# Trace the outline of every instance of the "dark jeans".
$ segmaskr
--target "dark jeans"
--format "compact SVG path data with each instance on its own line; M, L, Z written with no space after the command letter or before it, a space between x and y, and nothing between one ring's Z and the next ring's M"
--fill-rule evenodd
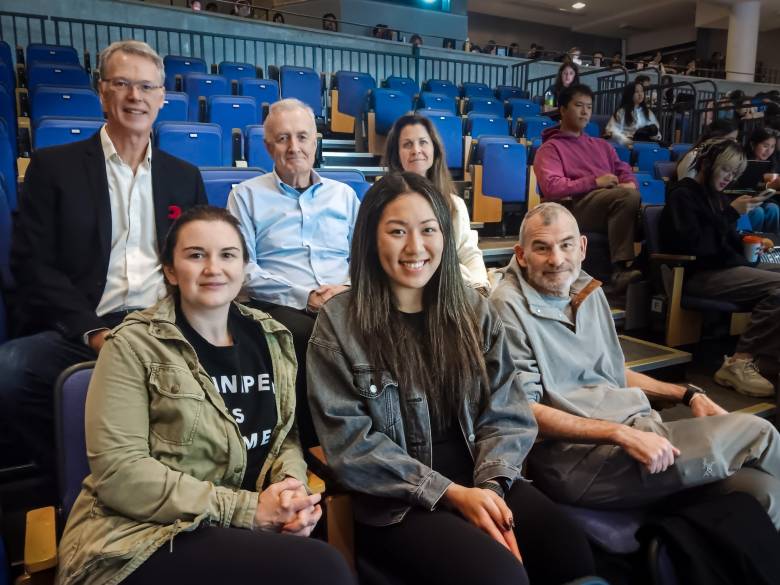
M609 241L610 254L612 263L626 262L635 259L634 244L638 212L641 205L641 197L638 190L619 187L614 187L609 189L597 189L574 201L572 212L578 223L581 232L606 233Z
M61 372L68 367L81 362L96 360L95 351L78 341L66 339L59 332L46 331L37 334L8 341L0 347L0 424L11 431L11 436L22 440L14 442L46 471L54 471L56 459L56 444L54 436L54 385Z
M251 300L250 305L266 312L283 325L292 333L298 366L296 380L296 418L302 447L305 451L310 447L320 445L312 422L307 395L306 368L306 353L315 322L316 316L301 310L285 306Z
M237 528L203 527L191 533L180 533L173 540L172 551L167 542L121 583L128 585L140 585L186 583L190 585L228 583L235 585L277 584L304 585L355 585L354 577L340 553L325 543L312 538L265 532L255 532Z
M382 571L393 574L408 583L462 585L524 585L530 583L537 585L560 584L595 573L590 546L584 533L557 505L528 483L516 482L505 499L515 520L515 533L523 560L522 565L500 544L456 513L442 509L432 512L414 507L399 524L378 527L356 524L355 541L358 553Z

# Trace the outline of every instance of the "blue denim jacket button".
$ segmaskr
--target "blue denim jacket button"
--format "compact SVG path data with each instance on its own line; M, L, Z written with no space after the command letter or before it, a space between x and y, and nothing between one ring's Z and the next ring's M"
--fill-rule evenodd
M469 434L468 439L469 442L474 442L475 440L475 435L473 434Z
M369 390L371 394L376 394L377 392L377 388L375 384L371 384Z

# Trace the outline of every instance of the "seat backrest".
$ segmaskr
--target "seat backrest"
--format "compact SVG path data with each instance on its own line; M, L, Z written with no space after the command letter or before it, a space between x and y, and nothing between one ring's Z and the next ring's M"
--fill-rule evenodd
M77 87L90 87L90 81L89 76L85 70L77 64L55 64L39 62L27 67L27 84L30 92L34 92L38 85L55 85Z
M538 104L528 99L520 98L511 98L507 100L506 109L512 120L516 120L519 117L538 116L541 112L541 106Z
M642 220L644 235L648 253L653 254L662 253L660 234L660 221L664 205L648 205L642 208Z
M614 148L619 159L620 160L628 164L632 163L631 162L631 150L627 146L619 144L615 142L609 142Z
M26 53L26 62L27 68L33 64L42 62L49 63L71 64L80 65L79 58L77 51L71 46L32 43L27 46Z
M254 97L258 107L260 113L263 103L272 104L279 100L279 87L277 81L269 79L254 79L244 78L239 81L239 94L241 95Z
M9 64L3 61L0 61L0 85L6 88L9 93L13 93L16 86L16 79L15 70L12 64Z
M255 98L248 96L216 95L208 98L208 107L207 122L218 124L222 128L223 160L222 165L227 166L233 166L232 130L238 128L243 133L245 127L256 124L260 122Z
M12 149L10 144L12 137L4 120L0 118L0 175L3 179L5 192L8 203L11 210L15 210L17 205L16 186L17 177L16 176L16 156ZM10 237L10 231L6 236ZM14 140L16 135L13 135Z
M338 103L338 109L341 113L358 118L362 116L368 105L368 93L376 87L376 82L371 75L364 73L345 71L339 71L335 73L334 81L339 92Z
M158 148L197 166L215 167L222 165L223 158L222 141L222 130L219 125L207 123L175 122L164 122L158 125L155 135Z
M11 47L6 41L0 41L0 63L7 65L11 69L15 68L14 67L13 55Z
M313 69L306 67L282 66L279 70L281 93L282 98L297 98L311 107L317 117L323 117L322 84L321 79L318 73Z
M358 198L361 202L367 190L372 186L365 179L364 174L358 170L341 170L333 171L317 169L317 172L320 176L344 183L350 187L355 191Z
M423 87L424 91L446 95L453 98L453 99L459 97L459 90L450 80L443 80L431 79L426 82Z
M672 180L676 175L677 162L669 161L655 161L654 166L654 177L660 180L667 179Z
M495 96L502 101L515 98L527 99L529 96L529 92L517 86L500 85L496 87Z
M445 94L434 93L425 91L420 93L418 101L418 108L432 110L446 111L455 114L457 111L457 105L454 98Z
M0 298L2 298L2 290L11 283L10 260L10 253L12 228L11 201L10 203L7 187L7 180L2 172L0 172Z
M649 173L653 173L653 166L655 161L669 161L671 154L669 149L662 147L656 143L648 142L633 142L633 151L635 158L635 162L640 171Z
M494 97L493 92L489 86L483 83L471 82L464 82L461 86L461 96L466 98L477 97Z
M641 203L648 205L656 205L665 203L665 191L666 185L664 181L656 179L642 177L642 178L637 177L638 185L641 196Z
M679 143L671 145L670 151L671 150L671 161L677 161L683 157L688 152L693 148L693 144L687 143Z
M467 134L476 139L483 135L488 135L509 136L509 124L505 117L497 117L484 114L470 115L467 120Z
M394 89L378 88L373 90L370 97L371 105L375 114L375 122L376 132L381 135L387 135L397 119L412 110L412 97L407 93Z
M39 85L33 93L30 100L31 118L33 125L43 116L67 117L77 117L98 118L103 116L103 108L96 92L88 87L74 87Z
M55 423L57 431L58 483L62 517L66 518L80 491L82 482L90 472L86 451L85 430L85 405L88 389L95 362L86 362L69 367L63 371L55 385Z
M521 119L526 124L525 137L532 140L535 138L541 137L543 131L551 127L555 126L556 123L551 118L544 116L528 116Z
M412 79L408 77L390 76L385 81L385 86L390 89L402 92L413 98L416 95L420 93L419 85Z
M474 163L478 164L482 164L484 160L487 145L492 144L498 144L507 145L516 144L517 142L512 136L500 136L492 135L490 136L483 136L478 140L476 145Z
M218 64L218 74L223 76L229 80L236 80L236 81L247 78L254 79L257 77L257 72L255 66L250 63L233 62L223 61Z
M0 86L0 120L6 124L6 130L4 137L8 144L14 159L18 156L17 149L17 122L15 98L14 93L8 92L4 87Z
M76 118L42 117L33 128L33 148L37 149L52 146L67 144L87 139L100 129L104 123L104 118Z
M166 91L163 106L159 111L155 122L158 123L168 121L176 121L185 122L188 120L189 98L187 94L182 92Z
M168 55L164 57L165 79L165 89L171 91L176 90L176 76L181 75L183 76L190 73L207 73L207 66L204 60L199 58L173 55Z
M603 134L611 116L612 115L606 114L593 114L590 121L597 124L599 128L599 134L601 135Z
M442 142L445 151L448 168L458 170L463 169L463 130L461 118L453 115L446 115L432 114L424 109L417 112L426 116L432 121L438 132Z
M466 102L466 112L472 112L488 114L499 117L504 117L504 103L492 97L469 97Z
M482 182L482 190L485 195L496 197L507 203L519 203L527 201L527 150L525 145L517 143L505 144L497 142L489 142L484 145L481 157L483 167Z
M204 184L208 201L210 205L222 208L226 207L229 194L234 187L242 182L264 174L270 170L252 167L237 168L239 167L230 168L216 167L217 168L201 167L200 171Z
M592 121L585 126L584 132L588 135L596 138L600 137L600 128L598 124Z
M248 165L251 167L266 169L269 173L273 168L274 164L271 156L267 150L264 141L265 130L263 125L252 125L245 128L245 155Z
M184 91L189 97L189 120L195 122L199 121L199 97L204 97L208 100L209 97L216 95L230 95L230 88L227 80L224 76L198 73L191 73L184 76Z

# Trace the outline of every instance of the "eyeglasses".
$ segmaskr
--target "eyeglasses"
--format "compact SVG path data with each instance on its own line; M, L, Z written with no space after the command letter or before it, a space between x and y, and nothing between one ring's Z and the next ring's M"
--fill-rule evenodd
M133 81L122 78L109 78L107 79L102 79L103 82L109 83L111 89L117 92L126 92L133 88L137 89L141 94L148 94L163 87L163 85L154 84L148 81Z

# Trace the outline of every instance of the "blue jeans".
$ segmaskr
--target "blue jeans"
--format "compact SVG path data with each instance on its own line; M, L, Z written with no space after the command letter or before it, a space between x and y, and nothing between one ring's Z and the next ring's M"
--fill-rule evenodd
M753 231L757 232L772 233L780 233L780 209L776 203L771 202L767 202L747 213Z
M54 434L54 386L61 372L68 367L81 362L96 360L95 351L78 341L67 339L56 331L46 331L9 341L0 346L0 424L4 424L21 448L26 448L29 456L46 470L51 471L55 470L56 446Z

